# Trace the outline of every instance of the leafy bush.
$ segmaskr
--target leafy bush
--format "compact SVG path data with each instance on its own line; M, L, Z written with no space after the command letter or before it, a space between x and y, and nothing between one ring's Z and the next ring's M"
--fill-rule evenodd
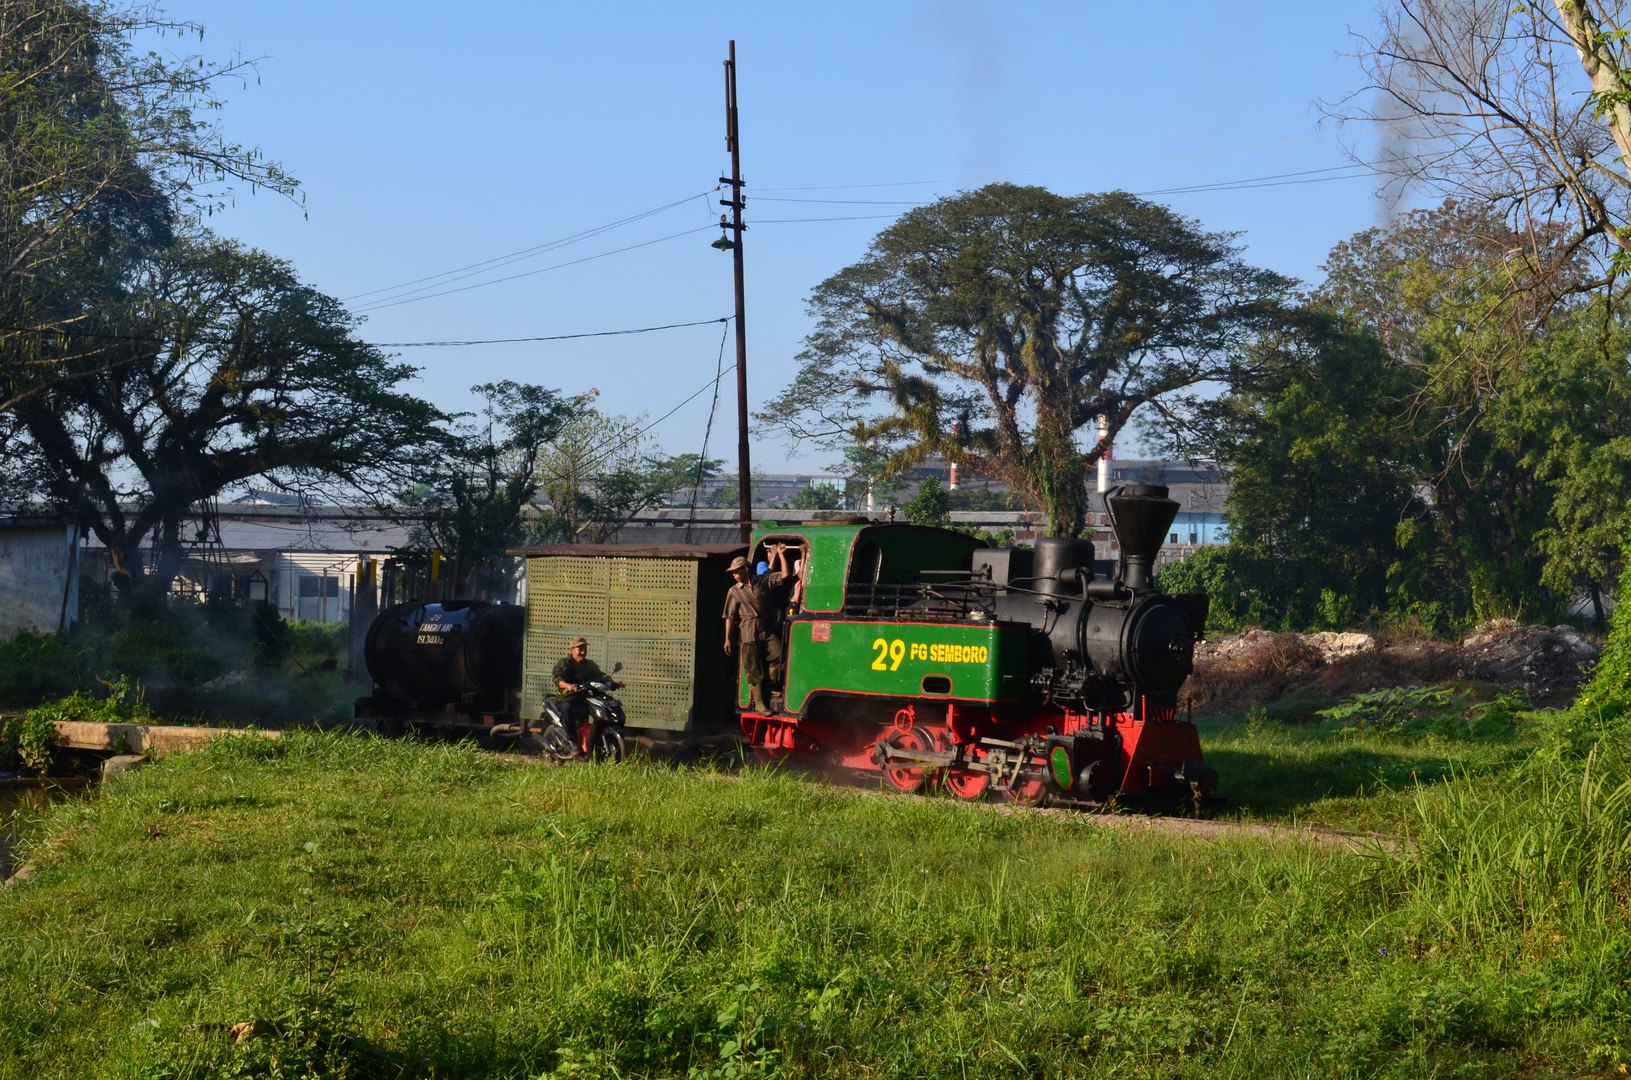
M1157 576L1160 589L1172 593L1203 592L1212 597L1207 629L1215 633L1235 633L1249 627L1283 631L1345 630L1368 627L1386 629L1394 636L1453 638L1464 626L1465 618L1457 619L1449 607L1437 599L1420 599L1409 587L1389 588L1385 609L1360 600L1351 582L1344 582L1333 568L1313 559L1281 558L1245 543L1204 546L1182 560L1165 565Z
M81 635L63 639L52 635L23 629L12 640L0 643L0 700L8 704L26 706L54 696L62 696L86 685L90 678L87 662L91 652Z
M6 722L0 728L0 762L16 761L33 773L44 774L50 766L52 748L56 745L58 736L56 725L60 722L84 721L110 723L152 723L158 721L144 700L140 687L133 684L127 676L109 685L109 695L103 699L78 690L63 698L46 703Z
M1615 722L1631 711L1631 604L1621 603L1614 614L1607 643L1599 657L1590 683L1583 688L1571 711L1572 719L1596 725L1616 726ZM1631 597L1631 568L1620 578L1618 597Z
M833 487L817 485L799 488L784 504L784 508L815 511L829 511L842 509L845 501L844 493Z
M1212 599L1206 629L1216 633L1235 633L1249 626L1278 627L1284 617L1275 598L1262 588L1264 573L1260 558L1243 548L1235 545L1203 546L1183 560L1165 565L1159 572L1157 586L1162 591L1170 593L1205 593Z
M100 699L103 685L122 678L141 685L154 712L190 720L213 718L265 722L276 714L294 712L306 717L341 709L346 692L340 672L347 645L346 624L287 624L274 606L261 602L173 600L165 618L77 625L65 638L26 632L0 645L0 702L22 709L77 693Z
M1316 715L1333 724L1352 724L1356 733L1413 737L1432 735L1455 739L1498 737L1512 731L1519 712L1528 705L1521 692L1506 693L1489 703L1471 703L1466 692L1443 687L1407 687L1386 689L1353 695L1334 706L1317 711Z
M0 721L0 764L20 763L22 767L32 772L43 775L50 766L51 752L57 741L57 732L53 721L47 717L38 715L36 710L23 715Z
M944 528L950 526L950 494L942 489L938 478L932 475L923 480L916 495L899 508L910 524Z

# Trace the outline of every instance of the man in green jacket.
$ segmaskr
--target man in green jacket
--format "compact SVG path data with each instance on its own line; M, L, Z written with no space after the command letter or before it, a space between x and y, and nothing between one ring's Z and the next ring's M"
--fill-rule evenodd
M579 726L587 713L587 686L590 682L606 681L610 678L591 660L587 659L588 641L579 635L570 642L568 655L557 662L552 673L558 688L557 700L562 703L569 735L577 746ZM614 688L621 688L623 683L613 681Z

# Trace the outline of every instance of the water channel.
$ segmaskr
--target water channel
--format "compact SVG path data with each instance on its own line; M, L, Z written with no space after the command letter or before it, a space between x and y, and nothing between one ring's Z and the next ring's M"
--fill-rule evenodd
M44 779L21 777L0 773L0 883L6 880L13 874L13 847L26 823L48 803L68 798L86 791L91 783L90 778L74 777Z

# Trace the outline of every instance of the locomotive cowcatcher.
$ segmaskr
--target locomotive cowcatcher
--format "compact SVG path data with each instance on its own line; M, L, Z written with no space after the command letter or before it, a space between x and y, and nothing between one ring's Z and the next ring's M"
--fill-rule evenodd
M959 798L1090 806L1110 802L1203 807L1217 776L1203 761L1196 729L1179 711L1179 691L1192 669L1193 647L1204 629L1209 601L1204 594L1168 595L1155 590L1154 559L1179 507L1162 485L1126 485L1104 498L1120 551L1113 575L1096 576L1091 541L1046 537L1032 549L988 549L971 537L950 530L856 521L761 526L751 538L750 560L766 561L774 544L786 544L797 566L771 593L782 612L783 675L769 713L753 712L746 676L738 675L741 731L762 758L790 758L821 767L878 771L893 788L912 793L939 782Z

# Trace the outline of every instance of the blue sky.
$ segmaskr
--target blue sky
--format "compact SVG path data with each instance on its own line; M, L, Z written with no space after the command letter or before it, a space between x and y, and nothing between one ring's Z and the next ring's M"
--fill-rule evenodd
M1332 244L1385 218L1371 179L1343 177L1344 154L1312 102L1342 96L1360 83L1348 31L1372 27L1371 1L1230 3L976 2L776 4L421 2L170 0L169 15L203 23L206 55L260 57L258 82L229 89L223 127L233 139L260 146L302 180L304 207L246 191L212 226L292 261L306 280L368 313L364 336L382 342L519 337L599 331L715 318L731 313L730 258L710 248L724 154L721 58L736 38L749 229L746 247L750 390L756 406L788 383L808 324L803 305L812 286L861 255L871 237L907 205L1003 176L1067 193L1118 188L1140 192L1272 176L1274 187L1152 195L1212 229L1240 231L1248 260L1311 281ZM470 408L470 385L506 377L576 392L598 387L603 408L658 417L713 380L721 334L716 325L585 341L399 351L423 370L416 391L447 408ZM547 243L676 202L672 209L445 286L464 290L373 309L367 304L404 295L375 291ZM669 453L699 449L711 402L706 392L653 429ZM785 446L768 435L755 441L755 464L769 472L820 466L830 455ZM727 385L709 454L734 460L734 414Z

